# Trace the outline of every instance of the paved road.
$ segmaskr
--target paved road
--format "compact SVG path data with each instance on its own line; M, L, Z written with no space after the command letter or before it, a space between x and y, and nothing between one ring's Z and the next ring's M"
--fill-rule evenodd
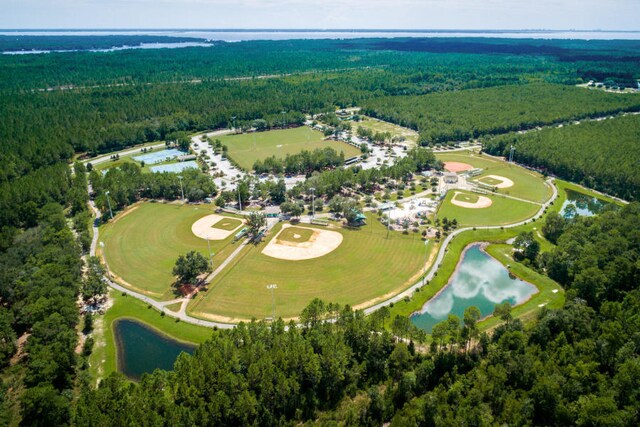
M110 287L140 300L150 305L159 311L163 312L168 316L195 325L212 328L228 329L235 328L234 324L202 320L189 316L185 311L190 298L181 298L168 301L157 301L143 294L133 291L114 282L109 277L102 278ZM445 255L447 247L453 238L463 232L473 229L473 227L466 227L454 231L445 238L436 257L429 271L424 278L409 288L393 297L363 310L367 315L383 307L401 300L407 296L412 296L417 289L421 288L433 279ZM503 228L513 228L524 224L541 216L546 208L557 198L558 194L557 188L552 184L552 179L548 179L547 183L551 186L553 193L552 197L542 205L534 217L527 220L512 224L503 226ZM207 278L208 283L227 266L241 251L249 242L248 238L213 272ZM99 239L99 229L93 225L93 238L90 250L90 255L95 256L97 244ZM166 306L179 302L183 304L178 312L164 310ZM100 218L101 213L90 199L90 206L96 218ZM479 226L475 229L494 229L501 228L501 226ZM91 192L91 186L87 189Z
M424 278L403 292L378 304L365 309L365 314L369 314L383 307L399 301L407 296L411 297L416 290L424 286L433 279L438 268L444 258L447 248L452 239L459 234L473 229L475 227L466 227L454 231L446 237L429 271ZM546 181L552 187L553 191L552 197L546 202L542 204L535 216L524 221L504 226L477 226L476 229L486 229L511 228L520 226L540 217L544 214L545 209L557 198L558 194L557 188L553 184L551 179Z

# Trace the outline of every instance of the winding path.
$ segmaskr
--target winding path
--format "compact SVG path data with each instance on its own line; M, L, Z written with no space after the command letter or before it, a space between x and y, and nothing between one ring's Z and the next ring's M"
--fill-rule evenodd
M147 296L127 288L111 280L110 276L102 278L111 288L138 299L146 303L170 317L178 319L187 323L210 328L229 329L235 328L236 324L218 322L199 319L188 315L186 309L190 298L186 297L165 301L157 301ZM454 231L445 238L428 272L421 280L402 292L384 301L364 309L364 314L369 314L381 308L411 296L417 289L421 288L433 279L446 253L447 248L452 239L459 234L473 229L475 227L465 227ZM546 182L552 189L553 193L551 198L542 204L538 212L532 217L520 222L502 226L478 226L474 229L492 229L517 227L542 216L545 210L558 197L558 191L553 182L553 178L549 178ZM94 201L90 199L89 204L96 220L93 225L93 237L90 248L90 255L95 256L99 238L99 230L96 225L97 219L101 217L101 212L95 205ZM242 250L249 242L248 238L215 270L208 276L206 281L209 282L223 270ZM110 155L84 161L95 164L110 160ZM177 312L166 310L167 306L181 302L181 307ZM127 154L137 152L141 148L136 148L120 153ZM92 189L90 183L88 183L88 190L91 195ZM420 196L417 193L414 197L409 197L405 200ZM107 274L110 274L109 269L107 264ZM163 143L153 147L166 145Z

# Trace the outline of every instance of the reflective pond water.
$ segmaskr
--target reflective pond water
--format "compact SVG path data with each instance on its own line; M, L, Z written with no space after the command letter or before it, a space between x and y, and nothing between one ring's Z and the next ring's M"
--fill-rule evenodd
M593 216L599 214L606 207L611 204L600 199L575 191L566 189L567 199L563 204L560 213L564 217L569 219L573 218L577 215L582 216Z
M513 306L524 302L533 294L537 292L537 287L512 276L504 266L481 249L481 244L475 244L468 247L450 281L437 296L433 298L424 305L420 313L415 314L410 318L416 326L430 333L434 325L446 319L449 314L454 314L462 319L464 310L471 306L475 306L480 310L482 317L492 314L495 305L508 300Z
M153 329L137 321L128 319L120 319L115 322L114 327L118 357L118 370L131 379L139 380L143 373L150 373L157 369L171 370L178 356L182 351L191 354L195 351L195 346L182 343L171 339L159 333Z

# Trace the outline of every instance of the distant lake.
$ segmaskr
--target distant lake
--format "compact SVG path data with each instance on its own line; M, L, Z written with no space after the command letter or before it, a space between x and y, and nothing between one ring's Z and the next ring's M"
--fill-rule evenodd
M473 244L466 249L462 259L452 276L450 281L437 296L433 298L425 304L420 312L410 316L413 324L430 333L434 325L446 319L449 314L454 314L462 320L465 308L475 306L480 310L482 317L492 314L494 309L497 304L507 301L513 306L523 303L532 295L537 292L537 288L533 285L511 276L509 272L504 266L481 249L481 244Z
M138 321L127 319L115 320L114 328L118 357L118 370L131 379L139 380L143 373L151 373L156 369L171 370L179 354L183 352L191 354L195 351L195 346L178 342L167 337Z
M564 218L573 218L577 215L582 216L593 216L602 212L605 208L611 204L595 197L590 196L583 193L568 189L566 190L567 199L563 204L560 213Z

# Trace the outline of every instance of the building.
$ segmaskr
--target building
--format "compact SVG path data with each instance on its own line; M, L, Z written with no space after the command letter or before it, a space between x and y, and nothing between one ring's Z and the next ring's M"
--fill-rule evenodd
M456 184L458 181L458 175L454 172L445 172L444 175L444 182L447 184Z

